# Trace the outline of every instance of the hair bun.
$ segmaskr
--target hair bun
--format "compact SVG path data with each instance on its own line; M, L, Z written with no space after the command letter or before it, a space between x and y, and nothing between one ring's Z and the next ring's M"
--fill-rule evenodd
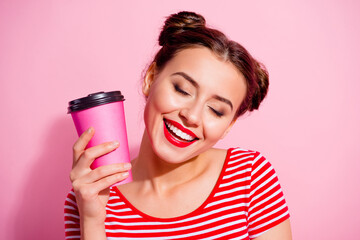
M183 11L178 13L170 15L166 20L161 33L160 34L158 41L159 41L159 45L162 46L166 44L173 35L181 33L187 30L193 30L199 28L205 27L206 22L204 17L199 14L192 12Z

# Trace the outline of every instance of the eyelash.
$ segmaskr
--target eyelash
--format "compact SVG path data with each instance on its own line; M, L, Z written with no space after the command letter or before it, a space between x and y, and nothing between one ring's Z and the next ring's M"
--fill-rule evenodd
M209 107L212 111L217 117L221 117L225 114L222 112L218 111L213 108L209 106Z
M181 94L186 96L190 95L190 94L183 90L176 84L174 86L175 90Z
M185 96L189 96L190 94L183 90L176 84L174 84L174 87L175 91ZM209 106L209 107L214 114L218 117L221 117L225 114L222 112L218 111L213 108Z

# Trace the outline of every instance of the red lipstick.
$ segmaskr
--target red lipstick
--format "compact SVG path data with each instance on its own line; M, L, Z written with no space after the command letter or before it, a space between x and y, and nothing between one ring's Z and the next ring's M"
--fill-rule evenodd
M177 122L165 119L164 120L164 134L167 140L175 146L183 148L188 146L195 142L198 139L196 135L195 134L178 123ZM193 140L191 141L182 140L174 136L173 135L167 127L165 121L169 123L178 129L196 139Z

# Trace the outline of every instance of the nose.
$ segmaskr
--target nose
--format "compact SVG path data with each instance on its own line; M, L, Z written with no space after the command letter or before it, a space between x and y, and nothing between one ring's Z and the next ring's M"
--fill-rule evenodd
M200 103L195 103L193 104L188 106L181 109L180 112L180 117L183 118L185 124L186 124L190 127L196 127L200 125L202 116L202 108Z

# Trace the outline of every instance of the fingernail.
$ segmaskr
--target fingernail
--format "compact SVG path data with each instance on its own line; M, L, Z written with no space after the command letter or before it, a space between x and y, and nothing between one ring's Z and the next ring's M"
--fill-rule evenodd
M122 166L126 169L130 169L131 168L131 164L130 163L126 163Z
M129 175L129 172L123 172L122 175L123 176L125 177Z
M115 147L119 146L119 142L117 141L113 141L110 145L110 147Z
M93 129L92 127L91 127L87 129L87 133L91 133Z

